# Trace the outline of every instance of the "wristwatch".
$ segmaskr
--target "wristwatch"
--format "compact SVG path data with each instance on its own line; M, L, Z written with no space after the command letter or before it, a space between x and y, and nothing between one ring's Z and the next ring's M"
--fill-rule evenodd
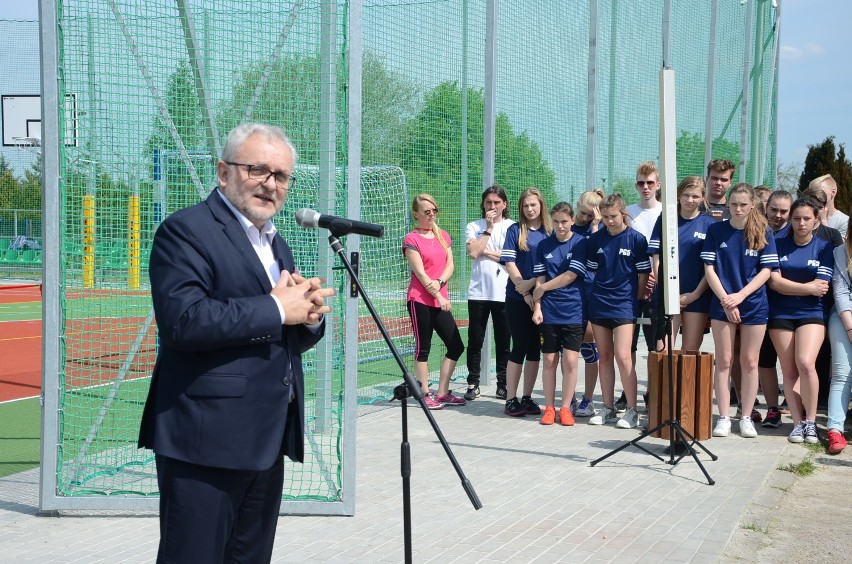
M441 289L446 285L446 281L443 280L439 278L439 279L436 280L439 282L439 289Z

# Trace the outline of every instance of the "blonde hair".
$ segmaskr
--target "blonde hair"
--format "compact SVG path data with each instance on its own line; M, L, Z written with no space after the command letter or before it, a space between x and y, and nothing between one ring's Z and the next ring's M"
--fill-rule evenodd
M415 196L412 202L412 212L420 212L420 206L421 202L426 202L430 203L435 207L436 213L436 220L431 229L436 239L437 239L444 249L448 249L448 244L444 238L442 231L439 227L437 221L437 213L439 209L437 202L431 195L424 193Z
M518 245L520 249L527 252L530 250L527 241L528 234L530 229L529 225L529 221L523 213L523 204L525 199L530 196L534 196L538 199L540 207L540 220L543 228L548 236L552 233L552 223L550 215L547 212L547 206L541 191L535 187L529 187L522 192L519 198L518 205L519 219L518 217L519 233Z
M732 188L729 194L729 199L735 194L741 193L748 195L751 200L753 207L747 216L744 231L744 239L749 250L761 250L767 245L766 232L768 225L768 221L765 215L760 210L757 204L758 200L754 189L750 184L744 183L739 183Z
M601 202L606 196L602 188L597 187L589 191L583 192L578 199L577 203L577 207L583 205L591 207L597 211Z
M834 178L833 178L831 174L826 174L811 180L808 186L810 188L819 188L822 183L830 181L836 191L836 182Z
M636 175L639 176L645 176L656 175L659 181L659 171L657 166L654 161L647 161L640 164L637 168Z

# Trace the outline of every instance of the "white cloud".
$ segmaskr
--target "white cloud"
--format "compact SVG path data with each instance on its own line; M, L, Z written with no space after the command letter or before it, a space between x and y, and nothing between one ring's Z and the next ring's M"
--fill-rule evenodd
M806 45L805 49L808 54L814 56L820 56L824 53L824 49L822 45L815 43L811 42Z
M782 45L780 49L780 56L782 60L797 61L820 57L825 53L824 47L820 44L812 42L808 42L803 48L790 45Z

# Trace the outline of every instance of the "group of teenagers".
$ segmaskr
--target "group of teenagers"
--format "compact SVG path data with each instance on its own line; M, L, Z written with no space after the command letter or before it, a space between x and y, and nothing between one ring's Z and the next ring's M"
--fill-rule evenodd
M575 425L575 417L588 417L591 425L615 424L617 428L634 429L639 423L635 362L639 333L638 318L651 319L642 329L649 352L665 350L661 277L661 213L659 172L654 162L642 162L635 175L639 202L628 207L620 194L606 195L600 188L582 193L575 206L562 201L549 208L540 190L528 187L518 198L518 221L510 220L506 191L493 185L482 193L482 218L466 225L466 253L472 260L468 297L467 390L462 397L451 393L450 380L465 347L453 315L447 285L454 272L451 236L438 226L439 205L431 195L421 193L411 202L415 227L404 239L403 250L412 274L406 297L415 340L414 369L429 409L463 405L479 397L481 355L489 317L492 321L496 351L497 397L506 401L504 411L509 416L540 415L542 425ZM756 421L775 428L782 426L776 363L781 367L785 400L794 424L788 438L792 442L819 443L815 422L820 384L816 359L828 332L831 354L831 376L828 397L828 453L837 454L847 445L843 434L852 385L852 289L848 216L833 207L837 182L829 175L818 177L797 198L785 191L732 183L736 165L724 159L709 162L706 177L688 176L677 187L680 314L672 316L673 347L698 351L709 321L715 352L714 390L719 414L712 435L720 438L731 434L731 381L740 406L739 434L748 438L757 437ZM433 331L446 346L436 394L430 391L428 361ZM543 409L532 397L542 358ZM585 361L585 386L580 401L576 400L580 355ZM754 408L760 385L769 406L765 419ZM616 366L623 386L622 398L615 400ZM561 398L557 408L556 371L562 371ZM592 400L599 379L603 405Z

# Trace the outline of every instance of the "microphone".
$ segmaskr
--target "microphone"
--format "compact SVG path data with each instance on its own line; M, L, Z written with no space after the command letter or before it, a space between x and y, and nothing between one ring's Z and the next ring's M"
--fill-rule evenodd
M298 225L305 229L322 228L328 229L336 236L342 236L350 234L354 234L382 238L385 230L383 225L368 223L330 215L324 215L312 209L304 208L297 211L295 215L296 221Z

